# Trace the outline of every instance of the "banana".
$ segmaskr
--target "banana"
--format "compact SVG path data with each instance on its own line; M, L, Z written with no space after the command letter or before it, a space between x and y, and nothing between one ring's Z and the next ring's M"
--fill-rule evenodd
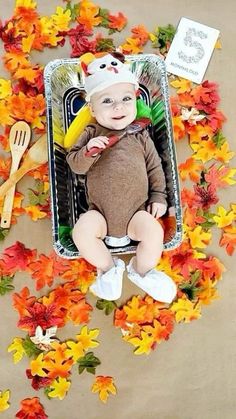
M73 145L84 130L88 124L89 124L95 121L95 120L92 116L88 105L86 104L81 107L72 123L70 125L65 135L64 140L64 146L65 148L69 148Z

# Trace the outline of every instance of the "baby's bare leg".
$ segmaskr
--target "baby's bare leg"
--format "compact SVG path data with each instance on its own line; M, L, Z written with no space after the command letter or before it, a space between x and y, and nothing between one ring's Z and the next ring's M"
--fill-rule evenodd
M132 239L139 242L136 253L136 257L133 262L133 268L143 277L147 272L155 267L161 256L163 249L163 230L161 226L151 214L145 211L137 211L132 218L129 223L128 228L128 236Z
M111 255L106 246L102 241L107 233L107 226L105 218L99 212L95 210L91 210L82 215L77 222L74 227L72 235L75 244L79 250L82 257L102 271L107 271L114 266L114 264Z

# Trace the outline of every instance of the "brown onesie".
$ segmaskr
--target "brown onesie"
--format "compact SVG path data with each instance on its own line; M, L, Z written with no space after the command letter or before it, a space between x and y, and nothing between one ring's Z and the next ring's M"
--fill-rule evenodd
M108 231L107 234L114 237L124 237L127 233L127 227L130 220L135 213L139 210L146 209L147 204L154 202L166 204L166 183L161 161L154 144L147 130L143 129L133 134L127 134L111 147L106 149L100 154L95 157L85 157L86 145L90 139L100 136L122 135L126 129L119 131L116 130L112 131L97 124L91 124L85 130L77 142L69 151L67 157L67 161L72 171L78 174L86 174L86 188L89 210L96 209L104 216L107 222Z

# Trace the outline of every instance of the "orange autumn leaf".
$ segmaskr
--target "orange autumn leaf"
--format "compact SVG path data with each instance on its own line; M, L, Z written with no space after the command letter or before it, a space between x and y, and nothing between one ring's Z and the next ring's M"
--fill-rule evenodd
M180 104L185 107L193 107L195 104L195 102L193 98L189 92L184 92L186 93L182 93L178 94L179 101L179 105Z
M200 174L203 169L203 165L198 163L191 157L184 162L186 163L181 163L179 166L179 172L180 176L183 181L189 178L194 182L199 182L200 176Z
M48 417L45 412L43 406L42 406L38 397L32 397L34 398L29 398L25 399L20 402L21 406L21 410L17 412L15 417L18 418L28 418L31 416L33 419L36 418L40 418L45 419ZM32 417L32 411L34 416Z
M122 14L124 13L119 12L117 16L109 14L108 16L109 22L108 27L111 29L115 29L118 31L122 31L126 25L127 23L127 18Z
M73 359L70 359L66 360L66 354L65 356L62 360L60 359L48 359L48 356L45 361L44 368L48 369L47 377L53 379L57 378L58 377L66 378L70 375L71 371L71 369L74 363Z
M79 17L77 17L77 21L81 24L83 24L86 28L91 30L94 26L98 26L102 21L102 17L98 16L97 16L99 12L99 6L97 6L93 3L89 1L85 0L80 1L80 8Z
M104 376L97 376L95 381L92 386L91 391L94 393L98 392L99 393L99 397L102 402L106 403L110 392L111 393L114 395L115 395L117 391L115 385L114 386L114 381L112 377Z
M25 208L25 212L30 216L33 221L37 221L38 220L46 217L47 215L47 213L41 210L39 205L34 205L26 207Z
M49 180L48 163L46 163L33 170L28 172L27 175L31 176L32 177L37 180L42 180L40 181L47 182Z
M8 52L3 56L3 60L5 65L5 67L9 72L13 72L20 67L23 68L25 68L30 67L30 63L27 57L27 54L26 54L21 51L15 51L13 52Z
M81 300L76 303L77 304L72 304L68 310L68 312L67 317L71 320L72 320L75 325L78 325L84 323L88 323L90 311L92 311L93 310L90 304L87 303L85 299L81 299Z
M174 139L177 141L181 139L185 136L186 132L186 129L184 124L180 116L174 116L172 119L173 126L174 132Z
M145 306L140 306L140 303L141 297L139 297L133 296L132 300L128 302L126 306L123 307L124 311L127 315L127 321L130 322L138 322L136 323L142 322L145 320L146 308Z
M199 143L192 143L191 146L192 150L193 148L194 153L192 156L193 159L199 160L203 162L204 163L213 159L214 158L214 154L216 150L216 146L214 142L210 139L207 140L203 140Z
M11 108L11 113L13 117L20 120L24 120L29 123L32 123L39 116L44 114L45 110L45 100L42 94L37 95L33 97L28 97L23 93L21 92L17 95L13 95L9 101Z
M233 233L223 232L222 236L220 240L219 244L221 247L225 246L227 254L230 256L232 256L235 250L236 246L236 233Z
M0 178L2 178L4 180L8 179L11 166L11 158L8 158L4 159L3 155L0 160Z
M29 68L20 68L14 73L13 78L15 79L19 79L23 78L25 80L30 83L34 83L40 73L38 67L37 69Z
M15 16L17 20L17 27L18 27L20 31L24 32L28 35L32 34L32 33L39 18L39 16L36 10L35 9L24 6L20 6L15 9L14 17Z
M198 223L199 224L203 223L207 220L202 216L198 215L198 208L196 208L186 207L184 211L184 217L183 215L184 222L189 228L194 229Z
M220 280L222 277L222 273L226 271L225 266L215 257L211 256L204 260L202 266L202 270L203 278L205 279L209 279L214 282Z
M134 38L138 38L140 42L141 45L145 45L149 39L149 33L145 27L144 25L139 25L131 29L133 39Z
M192 146L192 143L200 143L204 137L204 139L212 139L213 135L214 135L213 130L209 125L205 125L198 124L194 125L190 125L192 126L188 129L188 133L190 137L190 142Z
M10 98L9 101L4 100L0 100L0 125L4 125L2 126L9 125L13 125L15 121L13 118L10 101L12 100Z
M36 297L34 296L30 296L30 292L28 288L29 287L25 287L18 293L14 293L12 299L12 303L13 307L17 310L20 316L20 317L24 316L28 314L28 312L27 308L31 307L34 303L36 301Z

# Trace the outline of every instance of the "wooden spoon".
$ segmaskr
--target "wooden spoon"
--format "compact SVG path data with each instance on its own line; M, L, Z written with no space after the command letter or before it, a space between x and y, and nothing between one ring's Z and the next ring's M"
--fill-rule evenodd
M46 134L42 135L32 146L28 151L22 164L20 168L14 173L9 177L9 179L0 186L0 197L3 197L11 187L15 185L27 172L36 168L44 164L48 161L47 146L47 138Z

